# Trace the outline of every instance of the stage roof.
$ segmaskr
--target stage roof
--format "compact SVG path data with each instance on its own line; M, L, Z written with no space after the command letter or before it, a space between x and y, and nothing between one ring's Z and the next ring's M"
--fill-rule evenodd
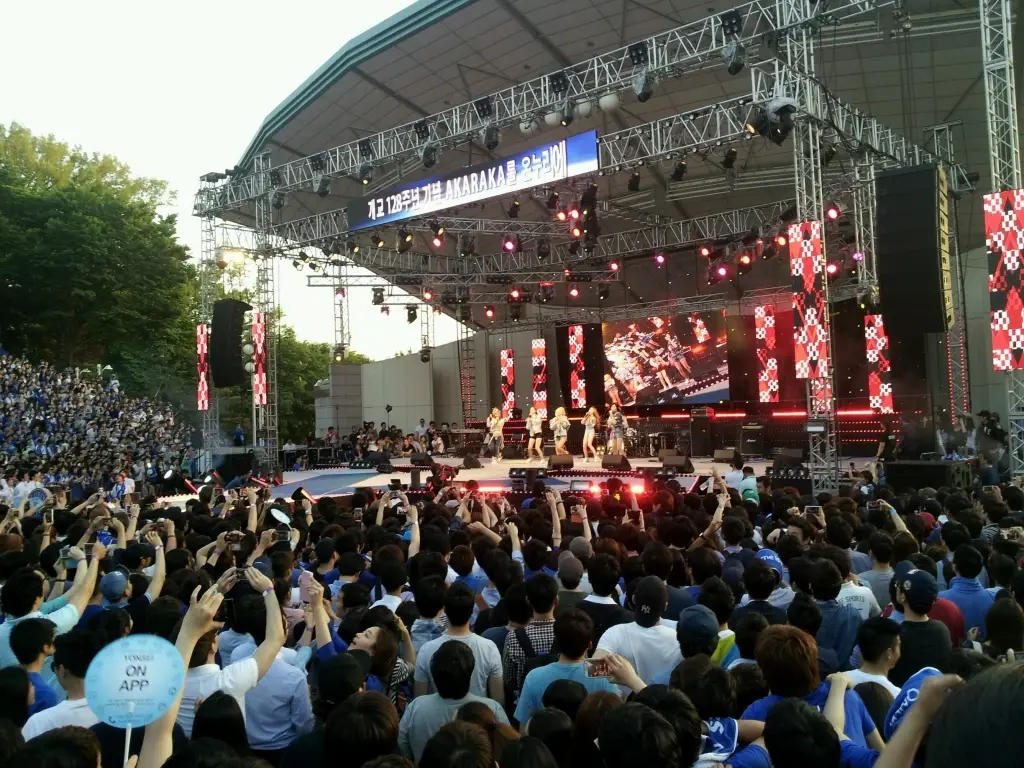
M238 163L249 168L256 151L268 147L275 166L416 120L681 25L729 10L734 4L721 0L699 3L684 0L422 0L349 42L266 118ZM904 25L888 7L820 32L817 75L829 90L925 148L932 149L926 126L960 120L953 132L957 161L980 175L979 190L988 191L989 173L978 7L967 0L926 0L913 4L908 37L894 31ZM671 181L671 162L642 169L640 192L628 192L629 172L599 178L601 198L623 207L601 219L602 234L642 227L647 213L677 220L794 197L791 142L780 148L757 138L741 143L733 177L720 167L721 152L688 157L687 176L680 182ZM630 91L621 93L621 107L611 114L595 109L590 119L578 119L568 128L542 128L540 135L525 135L515 128L504 129L500 147L490 154L477 142L444 152L430 172L415 164L378 168L374 186L430 175L521 150L547 140L593 128L607 133L751 92L748 71L731 77L718 60L701 71L656 83L651 99L641 104ZM646 256L628 259L621 273L630 290L613 291L612 302L626 303L708 292L702 267L694 257L673 259L668 274ZM329 196L320 198L313 189L293 190L281 215L286 221L344 207L364 194L358 179L334 179ZM980 192L965 195L959 204L961 250L983 243ZM746 289L787 283L788 267L778 260L761 264L743 281ZM504 220L508 199L502 198L460 210L460 215ZM523 197L522 220L550 221L542 196L531 201ZM849 170L850 158L841 150L828 171ZM242 210L227 217L251 225L251 214ZM498 252L498 239L489 244L477 251Z

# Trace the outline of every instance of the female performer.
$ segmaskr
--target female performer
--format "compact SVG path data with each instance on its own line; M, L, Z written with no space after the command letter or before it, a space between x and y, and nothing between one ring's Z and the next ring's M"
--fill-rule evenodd
M626 419L617 406L613 403L609 408L609 414L607 422L609 432L608 453L611 455L625 455L624 448L624 434L626 426Z
M528 437L527 460L532 462L534 450L539 459L543 462L543 421L535 407L531 406L527 420Z
M616 382L614 378L608 373L604 373L604 387L606 395L606 399L610 400L621 407L621 400Z
M565 446L566 446L569 423L564 407L560 407L556 409L554 418L550 420L549 425L554 434L556 455L568 455L568 451Z
M493 462L497 463L501 463L501 452L504 444L503 437L503 430L505 419L502 417L499 409L495 407L492 410L486 422L486 426L489 432L488 448L491 453Z
M600 425L600 417L596 407L591 407L587 412L583 420L583 425L585 429L582 448L584 461L588 460L588 452L593 455L594 460L597 460L597 453L593 443L596 430Z

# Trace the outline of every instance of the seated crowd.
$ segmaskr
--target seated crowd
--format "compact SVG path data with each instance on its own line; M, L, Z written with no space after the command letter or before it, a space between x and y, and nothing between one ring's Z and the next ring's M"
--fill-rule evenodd
M1014 659L1024 646L1024 494L1016 484L969 494L947 489L898 490L880 484L856 497L801 496L794 488L740 495L717 476L708 495L682 493L676 480L661 482L640 500L615 477L601 496L571 497L538 483L517 508L504 496L482 494L472 481L412 504L404 493L288 500L248 487L216 494L208 487L181 509L151 499L125 508L91 497L72 509L60 493L38 506L0 507L6 550L0 556L0 754L16 768L122 766L125 733L101 721L85 697L89 664L107 644L133 633L155 634L175 644L187 670L177 700L158 721L132 732L130 750L139 768L210 766L492 768L632 768L639 766L926 767L1012 765L1024 742L1012 721L1024 708L1024 665Z

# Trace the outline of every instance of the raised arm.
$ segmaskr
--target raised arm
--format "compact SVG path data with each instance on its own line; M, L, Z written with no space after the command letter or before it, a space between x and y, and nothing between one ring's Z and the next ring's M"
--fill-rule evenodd
M407 505L407 517L410 529L411 537L409 544L407 557L410 559L420 552L420 530L418 517L419 509L414 505Z
M255 568L249 567L245 575L251 587L263 596L267 614L265 639L258 647L253 657L257 663L259 680L265 675L283 646L285 639L284 623L279 604L271 580Z
M154 601L160 596L166 575L165 549L159 535L154 532L149 532L146 537L147 542L155 548L155 570L147 589L146 594L150 602Z
M76 572L75 583L67 594L68 605L74 605L81 616L94 593L97 581L99 568L99 561L105 557L106 549L100 542L93 544L92 556L87 568L83 569L80 562ZM80 574L84 569L85 575Z

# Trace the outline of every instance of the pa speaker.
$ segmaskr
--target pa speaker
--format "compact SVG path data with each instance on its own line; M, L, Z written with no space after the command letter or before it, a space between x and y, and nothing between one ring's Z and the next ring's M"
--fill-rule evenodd
M774 460L772 466L773 473L781 469L798 468L803 465L803 449L781 449L778 456Z
M667 449L663 448L658 451L658 460L664 462L665 457L675 457L679 455L679 451L676 449Z
M604 455L602 459L602 469L611 470L631 470L631 466L628 460L625 456L617 455Z
M735 450L730 448L723 449L715 449L713 459L714 462L731 462L735 456Z
M559 469L572 469L574 466L573 456L569 455L552 455L548 457L548 470Z
M689 457L683 456L664 456L661 461L663 467L670 468L675 468L679 473L690 474L694 473L694 467Z
M969 489L973 483L970 465L965 461L897 461L885 463L886 484L897 489L907 487L920 488L929 487L933 488L948 487L954 489Z
M210 371L214 385L218 387L237 386L244 384L247 379L241 348L245 312L252 309L251 305L237 299L223 299L214 303L210 344Z
M467 454L463 460L462 469L480 469L482 465L479 459L475 454L471 455Z
M502 447L501 452L501 458L504 459L514 459L513 460L522 458L521 449L521 444L507 444Z
M426 453L414 453L411 454L411 462L412 466L432 467L435 463L433 457Z

